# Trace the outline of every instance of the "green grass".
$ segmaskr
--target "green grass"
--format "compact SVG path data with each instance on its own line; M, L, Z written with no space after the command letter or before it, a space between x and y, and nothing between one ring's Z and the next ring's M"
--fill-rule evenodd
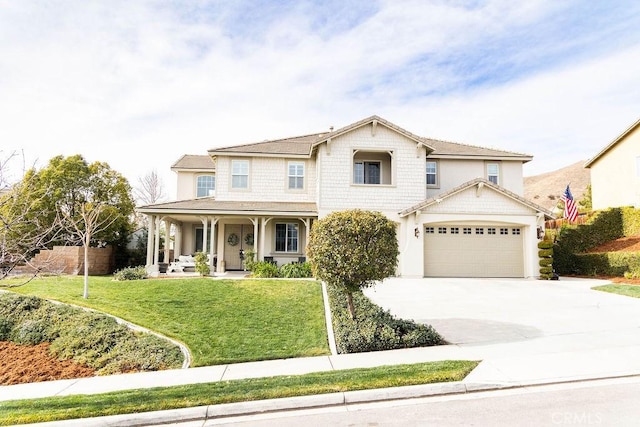
M83 395L0 402L0 425L19 424L71 419L172 409L245 401L369 389L462 380L479 363L474 361L443 361L417 364L322 372L296 376L286 376L228 381L193 385L139 390L122 391L95 395Z
M593 289L596 290L632 297L636 298L640 298L640 286L634 285L630 285L612 284L610 285L606 285L594 287Z
M214 280L206 278L171 279L154 279L116 282L110 277L91 277L89 284L89 300L82 299L83 278L75 276L39 278L22 287L11 289L17 292L93 308L119 317L161 333L185 343L193 355L192 366L201 366L259 360L320 355L329 353L320 282L304 280Z

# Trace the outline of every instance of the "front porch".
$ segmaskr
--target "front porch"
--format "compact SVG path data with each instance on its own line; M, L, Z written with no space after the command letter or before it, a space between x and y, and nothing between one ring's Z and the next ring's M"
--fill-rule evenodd
M177 260L186 255L194 256L198 251L209 254L209 266L212 273L224 273L228 271L240 271L244 269L243 261L249 251L253 252L256 260L267 260L282 264L301 260L306 257L306 248L313 220L318 218L314 203L255 202L250 204L252 209L240 210L247 202L221 202L207 198L142 207L138 210L147 215L149 226L146 267L152 273L158 273L160 260L168 264ZM161 252L160 243L163 234L166 242Z

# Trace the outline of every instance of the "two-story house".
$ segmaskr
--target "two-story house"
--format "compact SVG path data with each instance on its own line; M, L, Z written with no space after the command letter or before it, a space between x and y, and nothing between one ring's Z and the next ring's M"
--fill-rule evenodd
M398 274L404 276L505 277L535 277L539 275L537 243L546 217L553 217L549 211L523 198L522 165L533 158L529 155L419 137L378 116L373 116L336 130L289 138L208 150L208 155L185 155L171 167L178 175L177 201L141 207L139 211L149 216L150 229L147 262L149 267L157 266L159 255L159 228L175 229L174 256L202 251L214 254L210 262L217 271L242 269L240 252L253 248L259 260L272 259L280 264L303 260L313 221L335 211L356 208L379 211L397 223L400 253Z

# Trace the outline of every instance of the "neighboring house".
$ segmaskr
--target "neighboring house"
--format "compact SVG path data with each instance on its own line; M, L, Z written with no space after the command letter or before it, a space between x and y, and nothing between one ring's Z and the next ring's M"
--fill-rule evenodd
M397 223L400 253L398 274L403 276L502 277L535 277L539 275L537 247L539 232L550 212L523 198L522 166L533 158L524 154L430 139L415 135L377 116L373 116L335 131L209 150L208 155L185 155L171 168L178 174L178 196L176 201L140 207L139 211L150 216L148 266L157 268L159 226L175 228L175 257L200 251L212 252L211 263L218 271L242 269L241 250L253 249L260 260L274 260L280 264L300 261L306 257L305 249L313 221L335 211L356 208L379 211Z
M592 206L595 211L612 207L631 206L640 206L640 120L638 120L584 165L590 169L591 178Z

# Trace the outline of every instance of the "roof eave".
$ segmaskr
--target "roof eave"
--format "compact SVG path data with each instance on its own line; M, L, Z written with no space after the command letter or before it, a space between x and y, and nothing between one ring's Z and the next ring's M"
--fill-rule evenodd
M639 119L628 128L592 158L585 163L584 166L585 168L589 168L596 162L605 154L616 145L637 127L640 125L640 119Z

